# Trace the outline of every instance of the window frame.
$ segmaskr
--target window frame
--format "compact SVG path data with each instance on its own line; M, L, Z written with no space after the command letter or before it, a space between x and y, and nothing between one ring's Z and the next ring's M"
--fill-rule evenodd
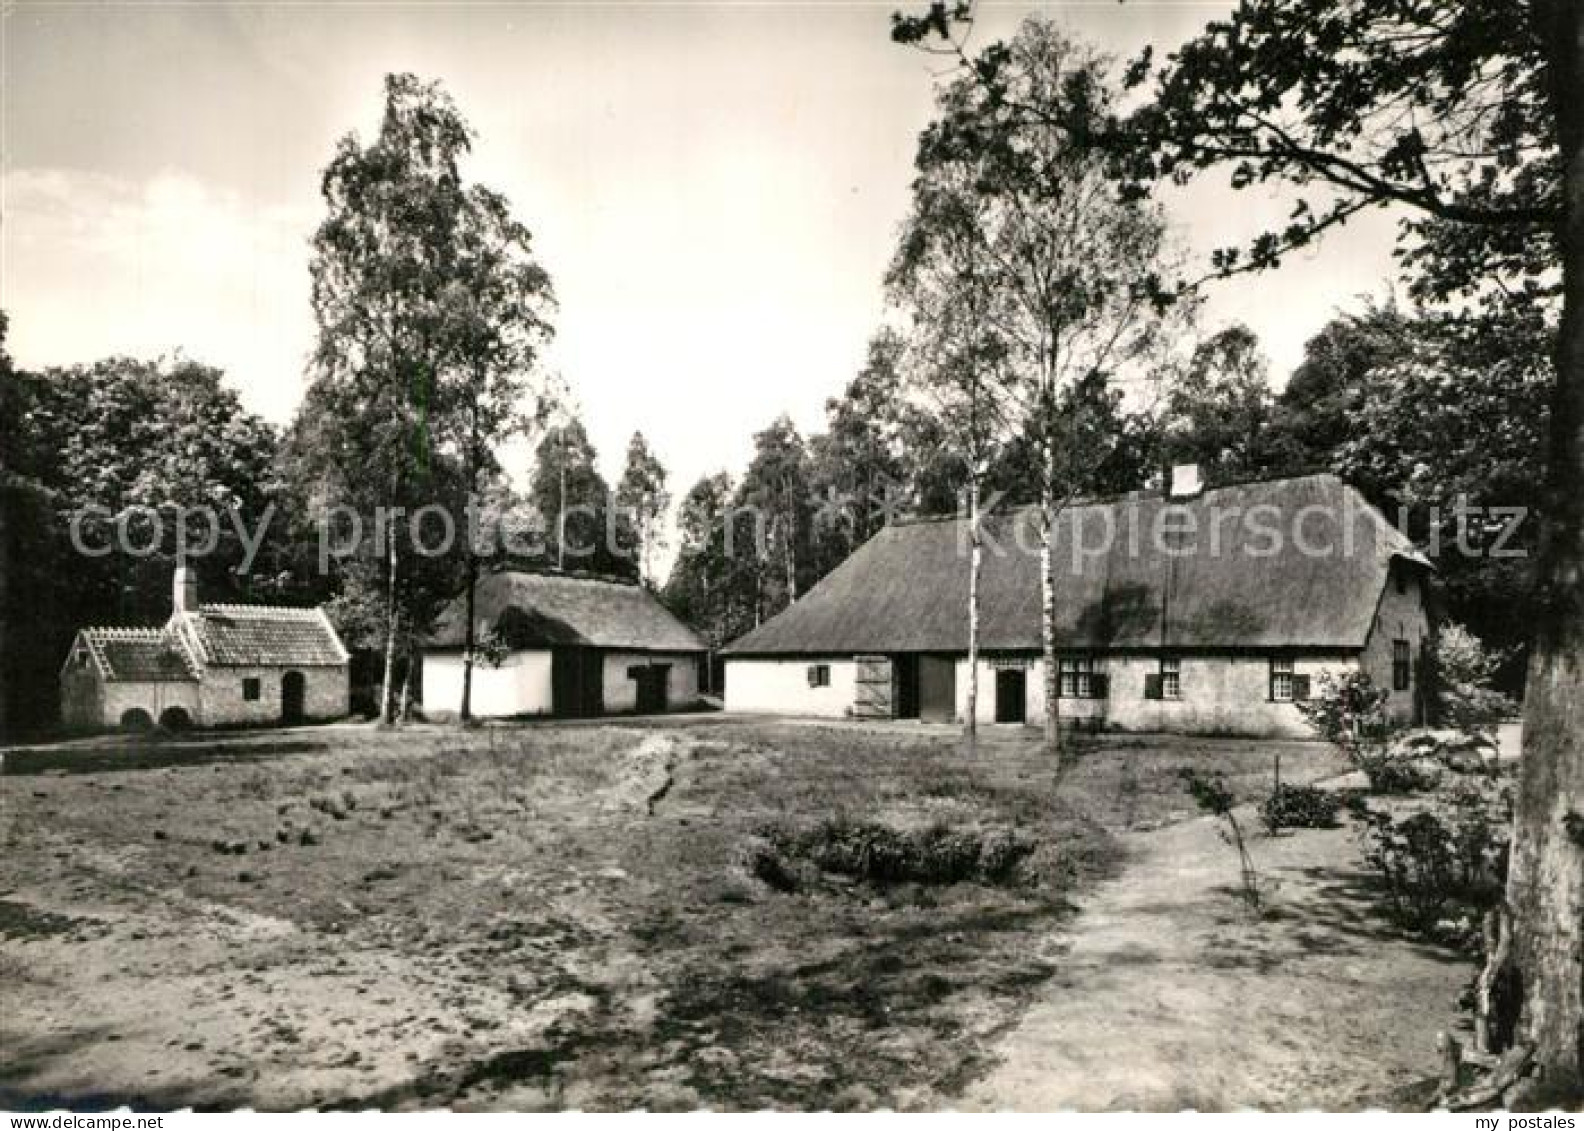
M1057 695L1058 699L1088 699L1095 698L1094 690L1095 662L1093 656L1065 656L1058 658L1058 670Z
M1297 676L1295 669L1295 662L1292 657L1272 656L1269 661L1269 682L1268 693L1271 702L1297 702L1295 683ZM1280 690L1285 683L1285 695Z
M1412 651L1410 641L1403 639L1393 639L1392 644L1392 688L1394 692L1408 691L1412 690Z
M830 663L812 663L807 666L806 678L810 688L825 688L830 686Z
M1181 701L1182 697L1181 656L1162 656L1158 663L1158 673L1160 677L1161 693L1161 700Z
M242 697L245 702L256 702L262 699L262 682L260 677L244 677L242 681Z

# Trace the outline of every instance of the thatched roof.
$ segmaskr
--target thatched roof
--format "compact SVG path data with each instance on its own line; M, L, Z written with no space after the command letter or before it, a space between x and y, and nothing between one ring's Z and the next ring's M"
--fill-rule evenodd
M1428 567L1409 542L1354 490L1330 474L1213 488L1190 500L1168 500L1156 492L1069 507L1058 520L1054 554L1060 647L1066 648L1357 649L1364 645L1394 557ZM951 519L888 525L795 604L726 648L728 655L803 655L967 650L969 549L966 521ZM1024 509L989 521L981 585L981 646L987 650L1030 651L1041 647L1038 513Z
M577 646L653 652L703 652L707 645L642 586L606 578L503 570L480 578L476 586L475 617L477 640L497 631L514 648ZM442 613L426 643L434 648L461 647L465 639L466 611L465 594L454 599Z

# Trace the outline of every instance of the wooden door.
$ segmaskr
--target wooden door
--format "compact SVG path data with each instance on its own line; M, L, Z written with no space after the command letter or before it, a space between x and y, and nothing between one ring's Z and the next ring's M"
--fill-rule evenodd
M893 685L894 676L892 660L884 656L856 656L855 661L855 701L853 707L854 718L880 719L893 717L894 692Z
M995 721L999 723L1022 723L1026 721L1026 672L1022 669L996 670L995 691Z
M288 671L283 675L281 685L281 717L283 722L289 724L301 722L304 716L305 702L305 678L300 671Z
M952 657L938 656L921 656L918 661L919 717L924 722L951 722L955 716L955 662Z
M904 654L895 656L892 661L894 698L894 717L901 719L915 719L919 717L919 689L918 656Z

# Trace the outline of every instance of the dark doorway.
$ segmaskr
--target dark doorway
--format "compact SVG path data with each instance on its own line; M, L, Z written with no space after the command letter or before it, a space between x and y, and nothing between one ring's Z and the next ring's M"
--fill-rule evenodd
M628 668L629 676L636 682L636 712L642 714L659 714L668 709L668 684L670 665L645 665Z
M918 662L918 716L924 722L951 722L955 716L955 661L952 657L932 656L920 656Z
M918 670L918 657L913 655L898 655L893 658L893 669L895 717L901 719L915 719L919 717Z
M995 722L1000 723L1022 723L1026 721L1026 672L1022 669L997 670L995 685L996 696L995 707Z
M287 724L302 722L304 715L305 691L305 678L301 672L287 671L282 678L281 689L281 720Z
M603 713L603 683L602 658L598 650L581 648L557 648L552 651L552 712L556 717L569 718L596 717Z

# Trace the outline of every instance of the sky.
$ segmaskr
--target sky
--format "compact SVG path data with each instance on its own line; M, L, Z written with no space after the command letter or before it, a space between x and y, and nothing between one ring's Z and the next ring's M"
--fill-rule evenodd
M323 214L317 182L339 136L377 130L383 74L400 69L443 82L479 136L465 173L508 195L553 280L559 305L550 364L574 390L608 479L616 480L630 433L641 429L670 472L677 497L702 474L745 467L755 433L784 411L806 434L821 427L825 403L855 375L884 310L881 280L906 208L915 139L928 120L942 61L889 42L889 16L898 3L232 4L150 3L113 7L22 3L5 5L0 66L0 305L11 315L9 350L24 368L179 352L223 369L249 409L285 424L302 397L314 329L308 300L309 239ZM1389 288L1393 217L1376 211L1270 275L1218 284L1206 297L1205 327L1243 320L1261 337L1278 387L1301 357L1303 343L1333 315ZM1006 35L1036 7L1116 56L1179 44L1225 4L1096 0L1082 3L982 5L978 41ZM1206 182L1167 201L1182 243L1197 256L1284 215L1285 201Z

